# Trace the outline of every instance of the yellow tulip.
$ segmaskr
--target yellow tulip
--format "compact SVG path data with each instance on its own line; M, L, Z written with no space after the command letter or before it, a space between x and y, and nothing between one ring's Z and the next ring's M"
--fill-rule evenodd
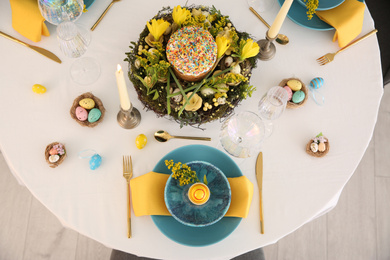
M151 25L148 21L147 26L149 30L149 31L155 39L155 41L158 41L161 36L166 30L170 25L170 23L162 19L156 20L157 19L152 19L151 21Z
M242 48L241 54L240 56L240 60L244 60L248 58L256 56L259 52L259 45L251 39L247 39Z
M229 41L226 37L222 36L218 36L216 37L217 51L217 58L219 58L223 56L223 55L230 46Z
M172 15L174 22L180 26L181 26L183 22L184 22L191 16L191 12L185 8L181 8L181 6L179 5L175 7L174 8L172 14Z

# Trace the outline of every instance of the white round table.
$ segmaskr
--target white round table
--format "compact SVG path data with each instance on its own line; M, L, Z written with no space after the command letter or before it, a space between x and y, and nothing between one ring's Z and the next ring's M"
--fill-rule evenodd
M127 69L128 63L123 61L129 49L130 41L136 41L145 25L162 7L180 5L183 1L122 1L115 4L92 34L92 42L85 56L94 57L101 64L101 76L97 82L88 86L80 86L72 82L69 76L69 68L73 61L62 54L57 45L55 27L49 25L51 36L34 43L24 38L12 29L10 5L7 1L0 2L2 31L30 43L50 50L60 57L64 63L58 64L24 47L4 38L0 38L1 50L0 77L1 81L0 108L0 147L15 177L66 226L110 247L141 256L166 259L226 259L275 242L310 221L334 207L344 186L353 173L362 157L372 136L382 92L382 83L379 50L376 36L369 38L339 55L331 64L320 67L315 60L326 53L338 50L338 44L331 41L334 31L316 31L301 27L286 18L281 32L289 36L291 42L285 46L276 45L276 55L271 61L259 61L250 82L257 88L252 97L242 102L236 111L257 111L258 100L265 92L284 78L297 77L306 83L317 76L325 78L325 84L321 90L326 99L324 106L317 106L310 96L306 106L293 110L288 110L276 121L274 134L264 142L264 182L263 187L265 234L260 234L258 190L255 177L255 158L234 159L242 171L254 184L254 194L249 214L231 235L218 243L203 247L192 247L181 245L165 237L154 224L150 216L132 217L132 239L126 237L126 185L122 173L122 155L132 155L135 177L149 172L165 154L181 146L192 144L203 144L223 150L218 140L220 121L204 125L205 131L190 127L179 128L177 123L156 116L153 112L144 110L130 81L126 78L131 101L142 114L141 124L133 130L122 129L115 120L120 107L114 72L118 63ZM259 40L265 37L266 28L250 11L245 1L200 0L196 4L213 5L230 17L239 31L246 31ZM101 99L107 111L103 122L95 128L82 127L70 117L69 111L74 99L79 95L90 91ZM68 158L58 167L52 170L44 160L44 148L54 140L66 144ZM311 157L305 153L306 142L321 131L331 142L330 153L322 159ZM212 142L173 140L166 143L157 143L152 134L161 129L179 135L212 137ZM110 1L95 1L78 22L90 28ZM94 172L88 168L88 160L78 159L78 153L86 149L94 149L103 157L103 164ZM374 29L373 20L366 8L362 35ZM143 132L148 137L148 145L139 151L135 145L135 137ZM32 85L39 83L47 87L47 93L39 96L31 91ZM272 10L261 15L271 24L279 9L276 3Z

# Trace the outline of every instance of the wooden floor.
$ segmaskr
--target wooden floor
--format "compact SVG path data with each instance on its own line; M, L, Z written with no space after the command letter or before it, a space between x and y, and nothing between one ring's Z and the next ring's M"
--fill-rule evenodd
M277 243L264 248L267 260L375 260L390 260L390 86L386 87L374 136L357 170L343 191L337 206L329 213L305 225L293 233L282 239ZM63 228L56 218L42 205L35 199L25 187L19 186L6 165L4 158L0 154L0 260L42 260L46 259L61 260L108 260L112 250L73 231Z

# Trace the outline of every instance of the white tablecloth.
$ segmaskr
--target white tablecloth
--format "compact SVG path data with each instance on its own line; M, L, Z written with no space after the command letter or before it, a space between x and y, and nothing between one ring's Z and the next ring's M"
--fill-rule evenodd
M220 122L205 124L205 131L190 127L179 128L178 124L143 110L130 81L126 79L133 105L141 111L142 123L134 130L124 130L116 123L116 115L119 109L119 98L114 74L117 63L126 69L128 65L124 60L130 41L136 41L146 22L164 6L185 5L184 1L122 1L114 5L92 35L92 42L85 56L95 57L101 65L101 77L91 86L81 86L72 82L69 76L69 68L73 61L62 54L57 45L55 27L48 25L52 35L35 44L25 39L12 29L9 1L1 1L0 30L31 43L55 52L64 62L58 64L24 47L0 37L0 147L12 171L33 194L40 201L67 226L110 247L142 256L167 259L225 259L275 242L335 206L342 189L355 170L364 153L373 133L382 92L382 83L379 50L376 36L369 38L337 56L334 62L321 67L315 61L319 56L338 49L337 43L332 43L333 31L316 31L301 27L286 18L281 31L289 36L291 42L285 46L276 45L277 51L275 58L269 61L259 61L251 82L257 89L253 96L237 107L236 111L256 111L259 98L271 87L278 84L283 78L298 77L306 83L318 75L326 80L321 92L326 98L326 106L317 106L310 97L305 107L287 111L275 122L275 132L263 144L264 164L264 205L265 235L259 233L259 200L254 170L255 158L234 159L244 173L254 184L255 190L248 218L244 219L233 233L222 241L213 245L199 248L184 246L170 240L159 231L149 216L132 218L133 238L126 238L126 186L122 174L122 155L130 154L133 159L134 175L139 176L150 171L162 156L179 147L189 144L203 144L222 149L218 140ZM246 1L199 0L196 4L214 5L231 18L238 30L250 32L257 40L265 37L266 27L249 11ZM89 91L101 98L107 111L103 122L94 129L82 127L70 118L69 111L75 97ZM321 131L330 139L331 149L327 156L320 159L308 156L305 152L305 143ZM44 147L54 141L64 142L68 155L64 163L54 170L44 160ZM153 132L162 128L175 135L211 136L212 142L173 140L166 143L159 143L153 139ZM90 28L110 1L100 1L94 3L78 22ZM77 154L84 149L94 149L104 158L100 168L94 171L89 170L87 160L79 159ZM135 146L135 137L142 133L148 137L148 145L140 151ZM366 9L362 35L372 30L374 26L371 16ZM47 87L48 92L40 96L32 92L31 86L38 83ZM279 8L276 3L274 9L262 15L271 24Z

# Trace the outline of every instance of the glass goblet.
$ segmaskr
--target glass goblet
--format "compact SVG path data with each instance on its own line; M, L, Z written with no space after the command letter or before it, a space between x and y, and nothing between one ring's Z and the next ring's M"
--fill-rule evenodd
M86 52L91 39L89 31L84 28L78 26L72 22L62 22L57 28L57 37L60 47L61 51L68 57L73 58L79 58ZM72 80L81 85L88 85L93 83L99 78L100 74L100 66L96 60L92 58L81 58L74 61L70 69L70 73Z
M249 157L256 153L260 150L260 146L264 138L265 132L265 128L264 124L262 120L259 116L254 113L249 111L246 111L235 114L231 116L222 124L220 134L220 141L224 149L231 155L240 158L244 158Z
M57 25L65 21L70 21L74 22L80 17L83 12L84 4L84 0L38 0L38 4L40 11L42 15L48 22L52 24Z
M261 99L258 105L258 109L260 117L265 121L266 129L266 139L272 134L273 130L273 120L279 118L284 111L288 100L288 95L287 91L283 88L279 86L275 86L270 89Z

